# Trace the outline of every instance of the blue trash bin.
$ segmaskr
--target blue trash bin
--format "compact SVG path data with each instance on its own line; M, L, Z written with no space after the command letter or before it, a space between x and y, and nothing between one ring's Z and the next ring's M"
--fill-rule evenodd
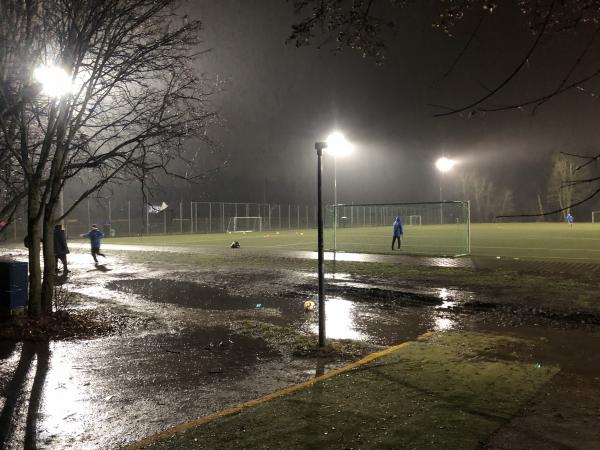
M24 312L26 308L28 299L28 263L23 262L0 260L0 316L5 317Z

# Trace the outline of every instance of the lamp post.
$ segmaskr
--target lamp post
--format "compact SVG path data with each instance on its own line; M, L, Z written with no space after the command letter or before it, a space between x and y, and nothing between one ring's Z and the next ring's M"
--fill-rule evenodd
M318 215L317 223L318 229L318 292L319 314L319 346L324 347L326 338L325 319L324 277L324 261L323 238L323 221L322 198L322 161L323 149L327 148L327 142L316 142L315 147L317 154L317 181L318 199L317 203Z
M352 146L341 132L335 131L328 136L326 142L326 151L333 156L334 168L334 206L333 229L334 251L335 252L337 248L336 230L338 222L337 206L337 158L345 156L351 152Z
M443 224L443 197L442 186L443 174L449 171L453 168L457 161L443 157L437 160L435 164L437 168L440 173L439 184L440 208L440 224Z

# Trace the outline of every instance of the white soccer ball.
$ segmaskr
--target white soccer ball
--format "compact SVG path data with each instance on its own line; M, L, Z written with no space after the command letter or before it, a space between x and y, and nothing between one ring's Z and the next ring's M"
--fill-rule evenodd
M315 311L316 306L315 302L311 300L308 300L304 302L304 308L305 312L311 312Z

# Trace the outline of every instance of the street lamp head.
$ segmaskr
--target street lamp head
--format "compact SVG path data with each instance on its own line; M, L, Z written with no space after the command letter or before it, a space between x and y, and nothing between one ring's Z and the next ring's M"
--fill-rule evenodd
M58 66L51 65L49 66L40 66L36 68L33 75L36 81L42 85L42 93L51 97L60 97L74 93L75 87L72 79L65 70Z
M353 147L346 139L344 135L337 131L330 134L326 140L327 144L327 152L331 153L335 157L342 157L348 154L352 151Z
M453 168L456 164L456 160L449 159L444 157L441 158L440 158L436 161L436 165L437 169L441 172L447 172Z

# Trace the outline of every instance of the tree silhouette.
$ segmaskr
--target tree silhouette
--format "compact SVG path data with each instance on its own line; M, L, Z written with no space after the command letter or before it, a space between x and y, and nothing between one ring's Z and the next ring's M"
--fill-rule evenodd
M206 103L213 89L194 69L194 63L200 55L198 33L201 23L176 15L177 0L0 0L2 9L0 43L0 160L7 161L12 169L2 180L6 186L12 186L11 200L23 195L27 199L30 275L29 314L51 313L54 267L52 231L55 223L71 211L78 203L110 182L137 179L157 171L172 173L172 161L186 159L187 140L197 149L199 142L207 142L206 129L216 118ZM68 75L73 87L58 98L50 97L33 75L39 65L62 68ZM68 179L92 173L94 182L60 215L58 207L61 192ZM43 248L44 267L43 284L39 254L41 244ZM186 163L185 179L197 176Z

